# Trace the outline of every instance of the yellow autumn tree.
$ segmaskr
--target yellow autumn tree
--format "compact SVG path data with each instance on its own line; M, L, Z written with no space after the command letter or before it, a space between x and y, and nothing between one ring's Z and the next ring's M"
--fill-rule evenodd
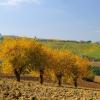
M6 63L4 62L9 62L5 64L6 67L5 68L10 66L6 66L8 63L11 65L14 75L15 74L17 81L20 81L20 76L24 71L30 67L30 59L28 58L30 54L29 52L29 48L30 48L32 44L33 46L37 45L37 42L35 40L31 40L24 38L18 38L12 39L13 38L8 38L4 40L1 46L1 59L4 64Z
M52 66L52 70L53 69L58 81L59 86L61 85L62 77L66 77L67 78L69 77L73 79L74 85L76 88L77 86L77 79L80 78L84 77L89 71L89 68L90 64L88 60L89 59L83 59L78 56L75 55L68 51L63 51L53 50L52 56L53 60L52 58L52 64L51 62Z
M77 88L77 82L78 78L82 78L88 74L89 73L89 69L90 63L88 59L84 59L78 56L73 57L76 59L74 60L76 60L74 65L70 67L70 71L72 73L70 74L73 80L75 88L76 86Z
M27 57L30 59L30 64L32 69L38 71L39 71L40 77L40 83L43 84L44 80L44 70L48 68L46 67L48 67L52 64L50 64L50 58L51 60L50 56L50 52L49 48L48 48L40 43L38 43L38 45L33 46L32 44L29 49L29 54L31 54Z
M59 86L61 86L62 80L63 75L65 77L69 75L70 75L70 70L69 70L71 65L72 67L75 63L75 61L73 55L68 51L58 51L56 50L52 53L54 53L54 59L53 64L54 62L53 66L54 72L57 78Z
M12 68L13 71L16 77L17 81L20 81L20 75L26 71L27 69L38 70L40 74L40 83L43 84L43 78L45 67L50 66L50 61L51 63L50 58L51 60L50 54L50 50L45 46L40 43L36 40L24 38L19 38L11 39L13 38L8 38L4 40L1 46L1 50L0 55L1 53L1 59L3 63L3 65L4 65L6 66L2 66L5 71L8 72L8 69L11 68ZM8 65L9 63L11 66L10 68Z
M16 39L11 38L7 38L5 39L4 39L0 47L0 61L2 61L2 67L4 72L9 72L9 71L14 73L16 77L17 81L20 81L20 75L25 72L25 71L30 69L32 70L39 71L40 75L40 83L43 84L44 78L44 73L45 69L47 69L54 73L58 81L59 86L60 86L62 81L62 77L72 77L74 82L74 85L77 86L77 80L79 77L81 78L85 76L88 72L89 65L89 61L87 59L83 59L79 57L72 54L71 52L67 51L61 51L49 49L49 48L43 45L39 42L36 40L24 38L14 38ZM10 69L12 70L9 70Z
M90 70L88 70L90 66L91 65L89 60L86 58L82 58L78 56L76 56L76 64L78 67L80 75L80 77L84 77L88 74Z

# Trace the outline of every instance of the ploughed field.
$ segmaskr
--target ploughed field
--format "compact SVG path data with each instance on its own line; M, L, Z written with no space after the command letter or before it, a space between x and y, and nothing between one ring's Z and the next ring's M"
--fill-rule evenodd
M83 88L81 87L75 88L71 86L63 85L62 87L58 87L58 85L53 83L45 83L42 85L37 81L29 81L21 80L21 82L16 82L16 81L12 79L7 79L5 78L0 80L0 100L100 100L100 88L96 89L98 88ZM33 99L34 98L36 99Z

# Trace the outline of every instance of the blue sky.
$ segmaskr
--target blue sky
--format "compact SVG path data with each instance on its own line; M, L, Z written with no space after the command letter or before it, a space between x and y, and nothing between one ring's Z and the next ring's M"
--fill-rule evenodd
M0 0L0 33L2 33L4 35L13 35L30 36L34 37L35 36L39 38L51 38L56 39L75 40L85 40L100 41L100 0Z

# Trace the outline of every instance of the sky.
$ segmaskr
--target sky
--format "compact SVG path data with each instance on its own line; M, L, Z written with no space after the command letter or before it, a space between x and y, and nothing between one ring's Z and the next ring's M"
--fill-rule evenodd
M53 39L72 40L85 40L100 41L100 0L0 0L0 33L2 33L2 35L15 35L22 36L35 37L35 36L38 38Z

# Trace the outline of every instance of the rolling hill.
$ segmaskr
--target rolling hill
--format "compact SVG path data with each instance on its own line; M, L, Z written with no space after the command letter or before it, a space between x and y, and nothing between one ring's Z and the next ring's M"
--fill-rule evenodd
M81 42L75 41L69 41L55 40L47 40L41 39L40 41L44 44L54 49L64 50L68 50L75 54L80 55L89 56L87 57L93 58L97 61L100 61L100 44L96 43L93 43L89 41L79 41Z

